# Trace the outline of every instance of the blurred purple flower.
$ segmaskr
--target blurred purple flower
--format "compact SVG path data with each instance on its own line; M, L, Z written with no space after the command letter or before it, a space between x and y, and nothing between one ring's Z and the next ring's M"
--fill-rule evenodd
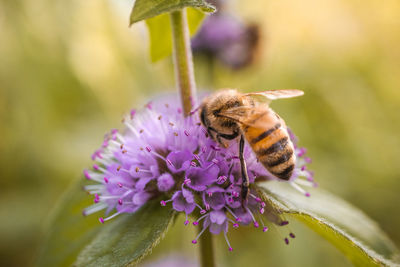
M253 61L253 58L256 51L259 40L259 33L258 26L254 24L247 25L242 22L236 17L225 13L219 12L206 18L202 26L199 31L192 40L192 49L195 54L203 54L209 57L217 59L227 66L233 69L238 69L244 67Z
M206 133L197 115L184 117L180 106L174 98L166 97L153 102L140 112L133 112L123 120L127 130L121 132L114 130L106 135L102 147L93 154L94 164L92 170L84 170L85 177L95 183L85 186L86 190L94 196L94 204L85 210L84 214L90 214L103 210L108 217L98 219L103 223L122 213L133 213L151 199L162 197L161 205L166 206L171 201L173 209L186 215L185 225L189 224L188 215L200 217L192 223L197 226L203 219L203 229L193 243L197 243L198 237L207 230L214 234L223 233L231 251L227 235L230 224L235 228L244 225L252 224L256 227L263 226L263 231L267 230L262 218L278 218L271 221L279 225L286 225L285 221L264 211L265 204L258 196L256 191L251 190L248 201L242 207L241 191L241 173L237 140L233 140L228 148L219 147ZM300 191L308 195L299 185L313 185L313 174L305 168L310 159L305 156L305 149L296 147L297 161L295 170L289 182ZM274 179L258 161L250 147L246 144L244 152L251 183ZM292 141L296 144L296 137L290 132Z
M195 267L199 266L197 262L184 256L177 253L173 253L173 254L168 255L154 261L149 262L145 262L139 266L146 267Z

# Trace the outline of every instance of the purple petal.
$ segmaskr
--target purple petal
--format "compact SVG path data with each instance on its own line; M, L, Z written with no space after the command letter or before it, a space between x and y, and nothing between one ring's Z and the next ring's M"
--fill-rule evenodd
M190 214L195 209L196 205L193 203L188 203L184 197L181 191L179 191L175 193L173 197L173 208L177 211L183 211L187 214Z
M189 203L185 206L185 210L184 210L186 214L191 214L196 207L197 206L193 203Z
M167 159L172 164L167 164L169 169L170 170L174 173L176 173L187 170L189 168L191 160L193 159L193 157L192 153L187 150L184 151L172 152L168 154Z
M232 208L239 208L241 205L241 198L240 193L241 195L241 188L238 186L233 187L235 188L229 188L227 193L225 195L225 199L227 204Z
M153 178L142 178L140 179L136 182L135 187L137 190L142 191L144 190L146 186Z
M180 191L179 191L175 193L172 199L173 199L173 208L177 211L184 211L185 209L186 202L182 196L182 192Z
M222 209L225 205L224 189L220 188L221 187L213 186L215 187L208 188L203 194L203 200L204 204L206 204L210 205L210 207L216 210Z
M210 228L209 226L209 231L214 234L218 234L224 229L224 225L214 224L216 223L211 223Z
M250 214L246 211L243 210L243 208L239 208L234 210L233 211L237 217L241 219L241 224L246 225L250 224L252 222L252 218Z
M225 222L226 218L227 219L226 215L223 211L219 210L215 211L210 212L210 221L213 223L219 224L220 225Z
M194 167L189 169L186 173L187 177L191 182L187 185L191 188L197 191L202 191L206 189L207 185L211 185L216 180L218 176L219 168L215 165L206 170L202 168L198 167Z
M182 194L185 199L187 203L194 203L194 195L188 190L183 188L182 190Z
M132 202L136 205L140 206L147 202L150 198L151 196L152 195L147 192L144 191L138 192L137 193L133 195Z

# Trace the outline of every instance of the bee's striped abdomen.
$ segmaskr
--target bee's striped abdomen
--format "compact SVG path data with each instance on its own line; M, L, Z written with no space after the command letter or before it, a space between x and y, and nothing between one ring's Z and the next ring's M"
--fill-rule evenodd
M292 175L295 165L295 158L293 145L290 140L286 129L282 127L280 123L278 123L273 127L261 132L260 129L252 128L254 129L249 128L246 134L249 142L260 161L269 172L278 178L285 180L288 180Z

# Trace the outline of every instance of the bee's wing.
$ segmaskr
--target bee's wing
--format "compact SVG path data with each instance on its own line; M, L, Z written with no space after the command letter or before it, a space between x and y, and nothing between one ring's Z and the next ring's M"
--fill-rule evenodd
M259 103L263 103L268 105L271 101L278 99L285 98L290 98L300 96L304 94L304 92L300 90L294 89L285 89L281 90L273 90L257 92L249 93L243 95L249 97L250 97L254 100Z
M241 107L236 107L230 108L220 112L218 115L224 117L231 119L241 124L251 126L256 126L252 121L253 118L258 117L271 111L268 109L270 108L263 106L254 107L250 106L239 106Z

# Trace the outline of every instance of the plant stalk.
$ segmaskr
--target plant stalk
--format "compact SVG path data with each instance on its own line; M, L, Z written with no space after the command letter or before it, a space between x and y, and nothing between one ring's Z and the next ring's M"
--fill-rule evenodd
M170 16L171 20L173 45L173 55L176 80L182 103L184 116L188 116L195 104L196 88L194 75L194 71L190 41L190 37L187 20L186 9L171 12Z
M201 267L215 267L214 253L213 246L213 242L211 233L207 230L206 230L201 236L199 240L200 249ZM202 227L198 228L201 232Z
M190 41L190 37L187 20L186 9L171 12L170 16L171 20L173 45L173 56L175 69L175 73L177 85L182 102L183 112L185 116L189 116L195 104L196 88L194 75L194 71ZM208 231L204 231L199 240L201 264L202 267L215 267L214 255L212 239L212 234ZM202 227L199 228L201 232Z

